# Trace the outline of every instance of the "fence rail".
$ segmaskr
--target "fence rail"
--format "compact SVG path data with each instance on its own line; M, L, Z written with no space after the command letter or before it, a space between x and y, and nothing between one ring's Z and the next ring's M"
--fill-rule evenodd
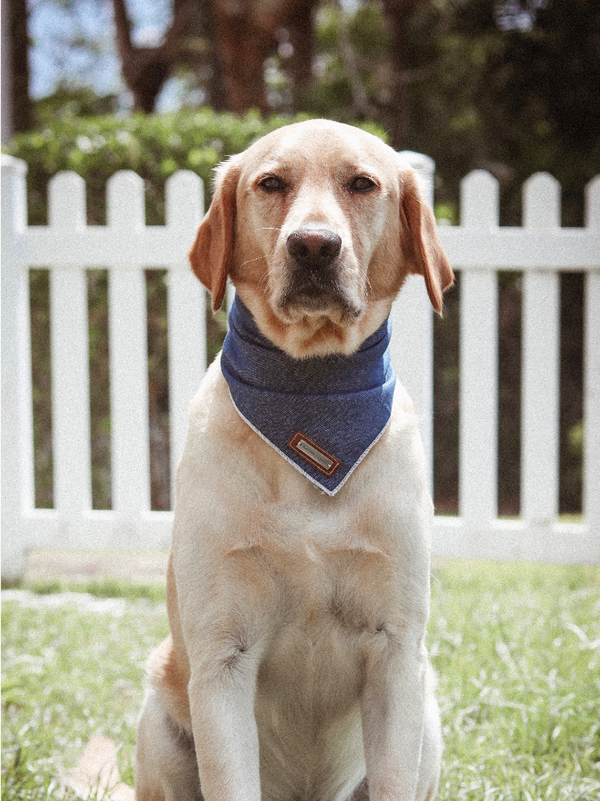
M22 573L29 548L148 550L169 548L172 512L150 512L150 479L145 269L167 269L167 294L171 465L180 459L187 428L186 407L206 368L204 291L188 269L187 252L203 212L203 184L195 174L181 170L166 183L166 225L145 226L143 181L134 172L118 172L107 185L107 226L86 226L85 182L73 173L58 173L49 184L49 225L29 228L26 222L26 164L11 157L2 156L2 497L3 577L12 578ZM586 227L566 230L560 227L560 187L550 175L536 174L524 186L523 228L499 227L498 184L487 172L475 171L462 181L461 226L442 226L439 231L453 267L460 272L460 400L459 517L435 517L433 553L444 556L600 564L600 176L586 189ZM559 319L559 272L585 272L583 523L558 522ZM498 348L498 270L523 271L522 514L519 520L498 520L497 507ZM86 269L108 270L110 369L112 510L91 509L90 391ZM29 277L31 267L50 270L50 300L54 509L34 509L34 494ZM421 279L411 277L394 305L392 353L400 377L420 413L426 455L432 458L432 315ZM417 154L407 155L432 187L432 161Z

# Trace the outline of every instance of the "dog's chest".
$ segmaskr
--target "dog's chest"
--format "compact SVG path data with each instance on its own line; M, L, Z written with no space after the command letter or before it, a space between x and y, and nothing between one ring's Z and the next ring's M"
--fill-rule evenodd
M283 620L303 632L305 638L315 644L323 631L333 627L339 629L349 636L356 636L376 629L380 624L378 617L385 616L393 591L387 556L376 549L338 544L333 546L307 538L292 551L272 554L271 563L282 604L281 613ZM379 584L380 596L373 592Z
M278 513L270 522L266 514L264 523L271 536L261 545L253 545L249 559L265 577L271 587L271 633L265 655L265 662L270 672L289 674L290 670L314 686L330 685L327 677L332 673L338 682L341 674L350 673L347 678L351 685L357 680L365 649L397 623L399 586L396 560L345 518L342 529L338 519L326 515L312 520L295 519L297 513L291 512L289 517Z

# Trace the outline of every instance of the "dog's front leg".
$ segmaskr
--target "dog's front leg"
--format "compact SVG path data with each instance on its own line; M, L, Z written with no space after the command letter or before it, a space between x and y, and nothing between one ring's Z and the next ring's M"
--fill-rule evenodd
M199 659L199 669L193 669L189 685L190 706L202 793L205 801L260 801L259 752L257 728L254 713L254 705L257 665L252 655L239 650L219 665L205 667Z
M427 660L425 649L414 633L407 631L399 636L391 636L384 629L376 635L379 640L368 656L365 688L363 692L361 709L370 801L415 801L419 776L419 768L424 727L425 675Z

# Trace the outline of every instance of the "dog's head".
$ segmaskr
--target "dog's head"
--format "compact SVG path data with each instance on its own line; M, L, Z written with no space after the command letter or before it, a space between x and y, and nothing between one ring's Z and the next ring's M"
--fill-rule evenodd
M334 353L350 354L381 325L389 313L391 304L409 273L423 274L433 308L441 314L443 291L452 283L453 275L437 235L433 214L421 195L416 175L400 158L397 153L373 135L343 124L318 119L288 126L269 134L218 167L213 201L199 229L190 257L194 273L211 292L214 311L221 307L228 274L266 337L295 358Z

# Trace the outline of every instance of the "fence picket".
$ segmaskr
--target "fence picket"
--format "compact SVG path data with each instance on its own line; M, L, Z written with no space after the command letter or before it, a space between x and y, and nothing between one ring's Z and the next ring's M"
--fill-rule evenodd
M584 448L583 479L583 507L584 517L589 528L597 532L597 550L600 555L600 346L600 269L586 274L584 320ZM586 228L600 230L600 176L596 176L586 187Z
M498 345L497 338L498 299L497 278L495 270L466 269L460 272L460 366L459 401L460 417L459 448L459 511L467 527L488 525L497 516L497 483ZM494 228L498 226L499 214L499 190L497 180L486 171L478 170L470 173L461 183L461 221L464 228Z
M191 271L173 270L168 277L168 327L169 373L170 440L171 476L171 499L173 508L175 499L174 491L175 471L182 454L188 429L187 412L188 403L195 394L206 369L207 358L206 325L206 292Z
M87 301L87 279L84 267L57 267L50 271L50 317L52 364L51 378L52 388L52 422L54 493L54 504L59 514L74 517L80 516L91 507L91 471L88 326ZM85 228L85 184L82 178L74 173L62 172L53 177L49 185L49 224L51 229L68 240L70 232Z
M64 171L56 174L49 182L49 207L48 214L50 227L54 229L63 229L71 232L82 230L86 225L86 191L84 179L76 173Z
M536 173L525 182L523 188L523 226L530 229L559 228L561 223L561 212L560 185L556 179L548 173Z
M392 360L400 381L411 397L418 416L426 461L430 466L428 478L431 489L433 485L433 351L431 346L433 333L433 314L423 280L419 276L409 275L399 296L392 306L391 316L393 332L390 348ZM400 156L419 174L421 190L427 202L433 206L433 184L435 164L430 157L410 151L401 151Z
M167 278L168 305L169 391L170 422L171 504L175 505L175 479L176 469L183 451L188 427L186 410L189 401L196 392L206 369L206 293L189 268L187 260L179 269L172 269ZM202 218L204 201L202 180L195 174L189 171L180 171L169 178L166 185L166 223L174 237L189 237L189 233L197 228Z
M107 221L109 228L128 232L133 231L142 231L145 227L145 206L144 183L142 178L132 171L128 170L116 172L107 183Z
M109 309L110 391L111 405L111 449L112 507L116 511L130 517L148 511L150 507L149 415L147 356L147 322L145 277L141 269L110 270L108 287Z
M585 188L585 197L586 201L585 210L585 222L586 228L591 229L596 231L600 230L600 174L590 181Z
M129 267L125 263L122 268L109 271L108 295L109 299L109 338L110 362L112 507L117 512L131 519L150 510L149 406L148 401L147 339L147 317L145 275L142 269ZM145 223L145 205L143 180L131 171L120 171L111 178L107 186L107 220L109 228L128 239L144 232Z
M166 223L167 227L184 232L186 237L200 224L204 210L204 199L203 182L194 172L186 170L181 170L170 176L166 183L165 188ZM192 243L188 242L190 249Z
M412 399L419 421L422 440L427 464L432 465L433 443L433 354L431 346L433 327L433 317L431 307L423 281L420 276L409 275L397 300L393 305L391 314L393 335L390 345L391 357L399 380ZM431 468L428 477L431 487L433 480Z
M461 183L461 199L460 208L461 228L485 228L498 226L499 216L499 185L497 179L485 170L475 170L468 174Z
M600 341L600 271L593 271L586 276L585 293L584 330L585 334L584 351L584 430L583 509L585 520L590 527L600 532L600 349L598 345ZM600 533L598 546L600 549Z
M559 349L560 327L560 273L541 270L525 272L523 278L523 365L521 430L522 434L521 508L523 516L531 526L548 526L555 522L558 514L559 454ZM551 175L537 173L524 184L524 224L526 229L557 228L560 224L560 187Z
M52 423L54 494L54 506L60 514L79 516L91 508L90 402L89 393L89 363L87 297L87 279L85 269L81 268L54 268L50 273L50 313L52 372Z
M459 511L467 526L489 525L497 516L497 448L498 392L498 285L495 271L462 270L460 282L460 397Z
M26 182L26 166L24 162L2 154L2 172L1 213L2 239L1 296L2 311L0 317L2 341L1 355L2 443L1 511L2 517L2 576L13 580L22 575L25 565L25 551L23 543L23 513L34 508L33 427L31 373L31 351L28 268L23 259L21 240L27 227Z

